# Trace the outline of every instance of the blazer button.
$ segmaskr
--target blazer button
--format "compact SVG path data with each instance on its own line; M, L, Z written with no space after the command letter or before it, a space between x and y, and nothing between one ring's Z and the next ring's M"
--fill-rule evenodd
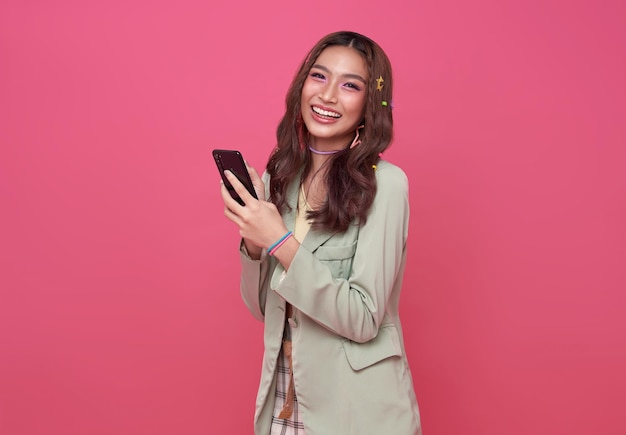
M295 318L291 317L288 320L289 325L293 328L297 328L298 326L297 320Z

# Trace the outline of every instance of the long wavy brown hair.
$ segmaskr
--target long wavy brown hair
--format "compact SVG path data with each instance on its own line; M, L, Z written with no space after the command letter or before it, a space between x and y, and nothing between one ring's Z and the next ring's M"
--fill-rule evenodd
M325 48L337 45L354 48L364 57L368 70L368 80L363 122L364 127L359 131L361 143L352 149L346 143L346 148L332 156L326 174L327 199L315 210L308 213L312 228L332 232L345 232L352 222L364 223L376 193L376 180L373 166L380 160L380 155L391 143L393 131L393 121L391 109L392 93L392 72L389 59L380 46L368 37L354 32L342 31L327 35L318 42L305 57L289 88L286 98L286 111L277 128L277 144L270 157L266 169L270 176L270 199L281 212L289 208L286 196L289 185L299 175L302 168L301 182L310 173L311 161L307 142L308 132L301 118L301 95L304 83L313 64ZM379 76L383 79L381 91L377 89Z

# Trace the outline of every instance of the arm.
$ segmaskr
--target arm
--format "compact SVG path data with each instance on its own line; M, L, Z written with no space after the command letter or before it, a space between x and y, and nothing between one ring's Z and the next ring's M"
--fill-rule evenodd
M379 165L377 193L366 223L359 230L357 245L352 264L352 269L348 278L338 278L333 276L330 269L313 253L302 247L298 248L283 279L271 283L272 288L290 303L315 321L337 334L357 342L365 342L375 337L383 320L391 292L402 279L399 275L403 267L409 215L408 192L408 181L405 174L398 168L389 164Z
M268 280L269 272L273 263L271 258L268 258L266 251L263 247L263 237L267 238L267 230L280 232L284 226L282 219L273 205L264 200L267 194L265 186L269 186L267 174L261 180L254 168L248 167L251 178L257 194L258 200L252 197L238 180L227 173L233 186L246 205L242 206L232 198L223 184L221 188L222 198L225 205L224 213L226 217L238 226L242 240L240 246L241 276L240 289L243 301L254 317L261 321L264 321L264 310L268 286ZM254 226L260 222L260 228Z
M268 279L270 267L270 260L266 254L262 254L260 259L256 260L250 257L244 244L243 240L240 248L241 274L240 290L243 301L251 313L257 320L264 321L264 311L268 287Z

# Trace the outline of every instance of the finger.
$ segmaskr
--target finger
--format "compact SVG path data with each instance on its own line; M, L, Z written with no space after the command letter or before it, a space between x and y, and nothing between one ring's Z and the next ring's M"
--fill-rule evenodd
M253 167L248 167L249 172L252 183L256 193L259 200L265 200L265 185L261 178Z
M250 176L251 179L254 185L255 184L259 183L263 184L263 182L261 178L255 168L251 167L248 168L248 169Z
M221 183L221 189L220 193L223 201L227 209L231 210L233 213L242 211L241 209L242 207L231 195L229 190L224 183Z
M257 172L253 166L249 165L247 161L245 161L245 164L253 182L255 177L258 177L258 173Z
M243 201L246 205L256 200L248 191L246 188L239 180L230 170L226 170L225 173L226 177L233 187L235 191Z
M239 216L230 209L228 207L224 207L224 214L226 218L232 222L241 230L241 227L242 221Z

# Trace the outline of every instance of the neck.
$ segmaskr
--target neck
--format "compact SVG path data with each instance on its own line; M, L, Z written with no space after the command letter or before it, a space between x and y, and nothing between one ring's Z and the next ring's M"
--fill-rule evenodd
M320 155L330 155L335 154L343 150L339 149L341 150L336 150L324 151L318 150L309 145L309 149L312 153Z

